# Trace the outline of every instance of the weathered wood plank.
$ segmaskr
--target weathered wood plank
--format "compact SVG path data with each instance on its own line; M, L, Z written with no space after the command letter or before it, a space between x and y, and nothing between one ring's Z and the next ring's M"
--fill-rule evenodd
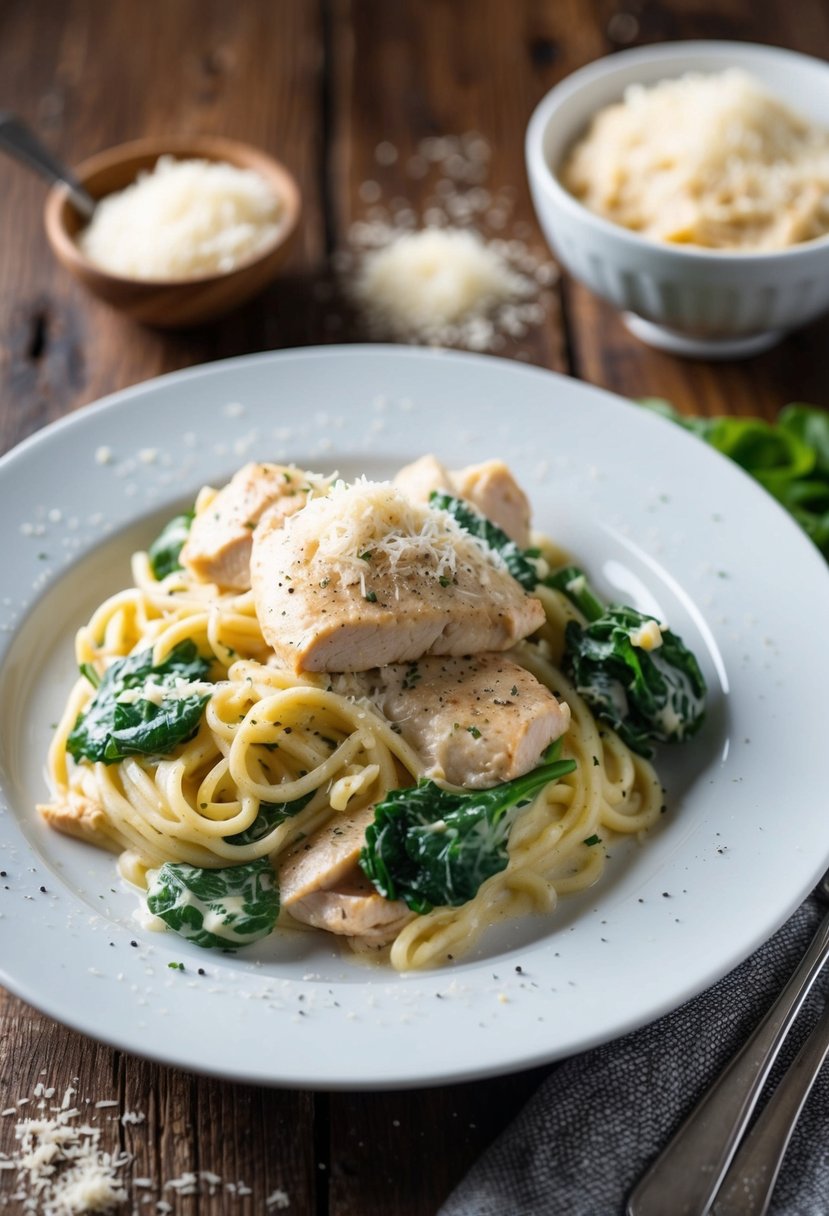
M277 1091L225 1083L164 1068L108 1048L60 1026L5 993L0 993L0 1110L19 1105L17 1115L0 1117L0 1153L14 1154L16 1125L20 1119L54 1116L69 1088L74 1091L68 1103L81 1109L80 1120L101 1128L100 1149L114 1153L124 1148L133 1158L120 1174L133 1203L140 1204L146 1195L172 1203L176 1212L192 1216L221 1216L225 1213L254 1216L265 1211L267 1198L282 1190L290 1199L293 1212L314 1212L316 1179L319 1173L314 1156L312 1096L292 1091ZM0 1171L0 1201L16 1192L17 1177L10 1171ZM196 1175L197 1193L189 1197L168 1183L180 1181L190 1174ZM35 1088L56 1091L41 1107ZM95 1108L99 1101L116 1105Z
M301 0L280 0L279 4L226 5L216 0L181 0L162 9L119 0L103 5L94 1L12 0L0 8L0 77L4 82L4 104L17 109L65 161L74 163L106 147L143 135L220 133L246 140L279 156L298 178L304 201L302 224L281 278L264 295L229 317L201 330L167 335L136 326L85 294L52 258L41 226L44 184L20 166L4 161L4 188L0 195L0 232L6 233L4 287L0 304L0 391L5 405L0 422L0 443L4 449L48 421L109 392L166 371L230 355L324 340L324 306L314 293L326 243L320 193L322 141L318 102L322 88L322 53L317 9Z
M550 64L555 64L578 6L571 0L562 5L503 4L496 0L378 5L369 0L332 0L329 42L332 55L332 131L331 169L334 228L339 249L347 248L352 223L373 219L379 206L386 212L411 207L420 223L429 222L429 209L441 204L446 177L422 157L422 140L479 132L489 144L491 155L484 185L493 203L477 217L477 225L486 237L521 241L542 258L550 257L534 219L524 167L523 132L534 105L550 84ZM508 337L494 352L565 371L567 358L556 290L542 292L546 318L523 335ZM365 335L358 318L353 333Z

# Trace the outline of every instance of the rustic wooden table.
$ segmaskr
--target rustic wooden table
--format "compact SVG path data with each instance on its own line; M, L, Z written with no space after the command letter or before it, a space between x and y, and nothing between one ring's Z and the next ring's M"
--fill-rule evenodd
M591 59L632 44L691 37L755 39L829 57L829 10L823 0L799 0L796 23L785 0L417 0L156 0L4 0L0 8L0 104L21 113L68 162L139 135L220 133L250 141L282 157L298 178L305 199L302 226L283 277L263 297L219 324L197 331L169 335L137 328L84 295L51 258L42 233L43 184L10 162L1 167L0 450L102 395L171 370L235 354L358 338L359 328L337 301L331 256L348 245L350 224L366 214L365 180L378 182L385 197L402 196L419 206L421 186L402 168L423 137L479 130L492 145L491 185L514 189L513 222L541 250L522 166L524 126L536 101L563 76ZM432 1214L460 1177L534 1089L544 1070L478 1083L405 1093L362 1094L289 1092L229 1084L157 1066L82 1038L0 991L0 1107L12 1106L41 1082L119 1104L100 1110L105 1142L135 1154L125 1176L153 1180L152 1199L162 1198L161 1183L191 1171L210 1170L224 1180L214 1196L162 1193L177 1214L264 1213L268 1196L283 1189L295 1214L373 1216ZM790 398L827 403L829 317L751 362L717 365L673 359L636 343L612 311L565 278L552 292L546 322L504 352L632 396L663 395L688 412L774 415ZM0 1152L14 1151L13 1118L0 1119ZM14 1174L0 1171L0 1196L14 1212ZM375 150L385 140L400 152L396 162L379 164ZM144 1112L143 1124L121 1123L123 1110Z

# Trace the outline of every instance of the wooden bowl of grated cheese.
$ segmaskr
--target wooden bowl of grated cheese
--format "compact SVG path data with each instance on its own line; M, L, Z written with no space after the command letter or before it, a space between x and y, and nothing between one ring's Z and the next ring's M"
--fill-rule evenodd
M99 205L90 223L74 209L65 186L55 186L48 195L45 211L46 233L56 257L89 291L138 322L162 328L185 328L218 318L262 291L276 276L299 218L301 206L298 186L288 170L265 152L229 138L205 136L186 139L140 139L105 151L78 165L75 176Z

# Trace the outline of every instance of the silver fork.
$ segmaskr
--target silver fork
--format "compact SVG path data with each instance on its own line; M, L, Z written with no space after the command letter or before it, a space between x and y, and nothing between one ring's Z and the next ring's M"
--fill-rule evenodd
M768 1209L779 1171L791 1137L806 1100L829 1052L829 1005L825 1005L820 1018L766 1104L752 1129L742 1142L717 1194L711 1216L764 1216Z
M749 1121L769 1073L792 1024L829 956L829 913L814 936L800 964L762 1021L631 1193L627 1206L628 1216L702 1216L707 1213ZM816 888L816 893L824 903L829 903L829 870Z

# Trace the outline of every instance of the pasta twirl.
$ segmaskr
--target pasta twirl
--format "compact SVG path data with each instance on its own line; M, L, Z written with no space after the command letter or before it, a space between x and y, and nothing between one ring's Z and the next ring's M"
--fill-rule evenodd
M144 889L150 872L171 861L209 870L269 859L275 868L301 842L326 824L345 827L392 792L424 777L424 762L396 725L365 699L336 692L329 674L297 674L279 665L259 626L252 592L227 592L178 568L158 581L144 552L133 557L133 586L107 599L77 636L76 654L84 674L70 693L47 757L51 799L41 810L52 825L117 852L122 877ZM597 721L559 667L565 624L576 612L560 592L541 589L546 621L540 633L512 650L511 657L570 706L571 724L563 741L562 756L576 761L575 770L545 788L517 818L511 831L507 867L486 880L472 899L458 907L438 907L420 916L404 911L387 951L392 966L400 970L436 966L469 950L488 926L505 918L552 912L560 896L586 888L600 877L606 861L606 841L619 833L638 835L657 821L663 793L653 768ZM193 642L210 665L207 701L194 736L163 755L130 754L112 762L73 759L66 750L74 725L95 692L89 674L101 676L115 660L150 649L158 665L183 642ZM279 928L291 928L291 914L282 910ZM175 688L159 691L158 698L179 695ZM359 950L368 944L356 937L349 943Z

